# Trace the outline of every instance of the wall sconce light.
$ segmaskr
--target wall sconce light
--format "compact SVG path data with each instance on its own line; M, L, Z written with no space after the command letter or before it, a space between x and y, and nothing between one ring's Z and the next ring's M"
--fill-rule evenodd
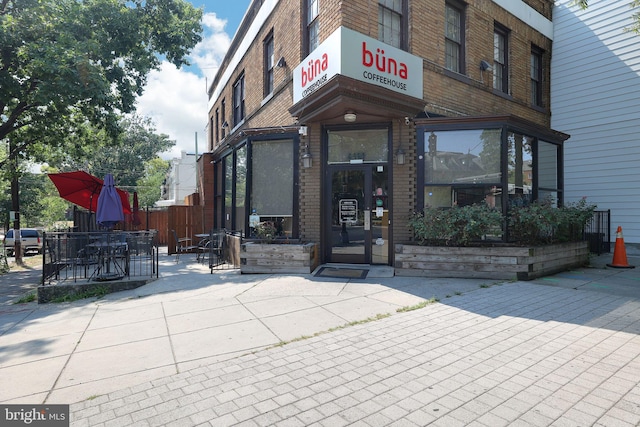
M396 162L398 165L402 165L405 164L405 152L400 146L396 152Z
M485 60L481 60L480 65L480 70L483 71L490 71L492 70L492 66L486 61Z
M228 128L229 126L228 122L226 121L225 120L222 124L222 128Z
M357 120L357 116L355 112L350 110L344 114L344 121L350 123L352 123L356 121Z
M305 151L302 157L303 164L303 168L307 169L312 167L312 156L309 150L308 143L305 147Z
M284 58L285 57L281 57L276 64L277 67L280 68L284 68L286 66L286 62Z

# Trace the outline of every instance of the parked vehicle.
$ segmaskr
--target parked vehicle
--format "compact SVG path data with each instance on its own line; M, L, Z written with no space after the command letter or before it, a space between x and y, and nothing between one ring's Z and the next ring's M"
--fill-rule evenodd
M42 234L40 230L29 228L20 229L22 250L24 254L31 253L41 253L42 249ZM8 229L3 241L5 248L5 252L7 256L14 256L14 229Z

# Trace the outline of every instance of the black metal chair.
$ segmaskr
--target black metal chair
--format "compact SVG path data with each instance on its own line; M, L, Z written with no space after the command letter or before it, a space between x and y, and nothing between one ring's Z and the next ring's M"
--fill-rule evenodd
M209 267L212 273L214 268L220 267L226 263L225 258L225 242L226 232L223 230L216 231L212 231L209 241Z
M191 237L184 237L178 238L177 234L175 230L171 230L173 234L176 244L175 248L176 252L176 263L179 262L179 257L181 253L188 253L192 252L197 249L197 245L193 245Z

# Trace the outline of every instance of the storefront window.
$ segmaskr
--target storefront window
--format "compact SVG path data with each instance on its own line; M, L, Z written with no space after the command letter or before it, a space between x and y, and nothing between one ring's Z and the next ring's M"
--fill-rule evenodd
M389 136L388 131L385 127L384 129L342 130L337 131L333 130L328 131L328 164L339 164L376 163L388 161L388 144Z
M478 129L472 130L434 131L426 132L424 136L425 142L425 152L424 161L425 179L424 198L425 206L438 207L465 206L486 200L491 206L495 206L497 196L501 195L501 176L500 165L501 129Z
M543 141L538 141L538 185L539 189L538 198L541 200L551 198L553 204L556 205L558 200L559 183L558 180L558 158L559 146Z
M236 150L235 169L235 213L234 211L235 219L235 230L244 233L246 213L245 205L246 197L247 164L247 150L246 145Z
M531 123L510 117L503 120L489 118L483 126L478 120L440 119L432 120L439 123L419 125L417 144L423 159L418 165L418 175L423 185L417 192L417 207L446 209L481 203L500 211L506 216L513 207L526 206L537 200L550 199L554 206L561 205L563 197L562 168L561 162L562 144L568 135L542 128L537 129ZM462 126L469 127L479 125L481 129L455 129ZM505 227L503 238L509 233Z
M233 156L234 155L230 154L224 158L225 174L225 178L224 183L225 187L224 208L225 210L224 227L229 230L233 229L232 225L233 203Z
M507 136L508 150L508 166L509 206L527 206L532 200L533 166L532 155L532 146L533 138L519 133L509 132Z
M295 164L293 139L282 140L252 141L252 158L251 207L250 227L255 224L254 221L272 221L283 235L293 237L294 182L293 164Z
M430 132L425 135L425 160L426 182L435 184L484 183L492 183L499 184L501 179L500 164L500 129L486 129L484 130L467 130Z

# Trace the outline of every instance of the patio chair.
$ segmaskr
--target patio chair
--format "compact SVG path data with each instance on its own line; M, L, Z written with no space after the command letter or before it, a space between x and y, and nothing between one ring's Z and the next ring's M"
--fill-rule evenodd
M181 253L188 253L193 251L197 249L197 245L191 244L192 240L190 237L184 237L178 238L177 234L175 230L171 230L175 240L176 244L175 248L176 254L176 263L179 262L179 257Z
M226 233L224 230L220 230L212 234L210 241L209 250L209 266L211 273L213 273L213 269L220 266L225 264L224 254L225 250L225 241Z

